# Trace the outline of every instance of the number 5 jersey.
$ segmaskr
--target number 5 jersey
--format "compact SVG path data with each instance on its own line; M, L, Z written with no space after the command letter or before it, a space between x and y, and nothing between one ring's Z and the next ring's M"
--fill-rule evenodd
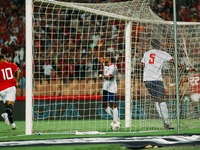
M143 81L162 81L162 73L161 73L164 62L173 60L173 57L166 52L159 50L158 50L152 49L154 50L150 50L144 53L144 55L141 61L144 65L145 64L143 76Z

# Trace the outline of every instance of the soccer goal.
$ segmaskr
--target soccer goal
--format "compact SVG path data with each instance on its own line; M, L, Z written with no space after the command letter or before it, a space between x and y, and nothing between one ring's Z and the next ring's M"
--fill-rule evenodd
M103 80L97 76L103 73L103 67L99 60L100 58L111 57L115 58L118 71L118 85L116 97L117 105L121 126L120 132L159 131L164 130L163 124L156 110L155 101L152 100L142 80L143 72L141 65L141 60L145 52L151 48L150 43L151 39L156 39L160 40L160 46L162 50L168 52L174 57L174 40L173 23L164 21L151 11L146 0L135 0L124 2L94 4L62 2L47 0L33 0L33 3L27 3L29 9L33 13L27 12L27 25L31 25L32 31L27 29L27 41L31 38L31 45L27 45L26 55L27 73L26 100L27 104L26 115L26 134L53 132L58 133L62 132L69 133L93 131L104 132L113 132L110 127L113 117L107 114L102 107L102 90ZM176 128L176 117L177 113L176 106L176 94L175 85L180 84L180 105L181 129L199 127L193 103L190 99L188 82L181 82L192 74L183 67L179 68L179 73L180 83L175 83L175 69L174 64L165 63L163 71L163 76L167 95L166 100L168 106L171 125ZM200 24L196 23L177 23L178 37L178 62L189 68L199 61L200 33ZM103 45L99 46L99 41L103 41Z

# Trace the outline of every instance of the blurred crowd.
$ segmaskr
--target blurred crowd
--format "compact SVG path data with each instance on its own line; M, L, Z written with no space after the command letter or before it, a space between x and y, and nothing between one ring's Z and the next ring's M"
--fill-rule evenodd
M45 77L48 81L52 78L55 78L59 75L61 79L65 82L69 80L73 80L73 77L78 77L85 78L85 76L90 77L92 71L95 76L102 70L101 66L98 66L97 52L97 45L100 37L112 36L113 38L107 40L107 46L109 43L119 43L119 45L111 45L107 47L107 51L112 51L116 49L120 50L124 48L123 41L124 37L120 30L124 28L124 24L121 22L111 22L110 29L105 29L112 31L110 35L96 35L99 29L95 29L95 33L93 28L83 32L92 34L78 34L83 31L77 30L77 26L83 26L83 22L80 20L96 19L89 16L80 16L72 15L71 22L66 22L66 26L71 27L64 29L64 28L57 30L58 29L52 30L46 26L50 26L51 22L37 22L39 21L34 22L35 33L35 52L34 56L35 64L35 78L41 79L39 78ZM0 0L0 53L5 54L8 60L14 62L24 70L25 68L25 0ZM178 21L195 22L200 22L200 1L194 0L182 0L177 3L177 15ZM172 21L173 19L173 0L150 0L150 7L156 14L165 20ZM106 3L119 2L123 0L62 0L60 1L83 3ZM118 55L117 64L120 71L123 75L125 66L124 59L124 53L119 51L117 54ZM63 39L63 41L59 40L52 40L52 34L40 35L36 33L44 33L46 29L47 33L60 31L66 35L54 34L53 39ZM90 49L84 47L80 47L80 45L89 45ZM45 26L45 29L37 26L41 24ZM109 24L109 22L102 21L103 24ZM52 17L47 15L43 14L47 18ZM64 51L59 51L59 49L67 49ZM23 76L25 79L25 72L23 72ZM87 53L87 51L92 51L91 53ZM47 57L51 59L42 59ZM83 28L87 30L87 27ZM38 40L40 39L46 39L44 40ZM63 47L64 44L67 47ZM59 71L59 74L55 73Z
M180 0L176 3L177 11L177 19L178 21L193 22L200 22L200 1L196 0ZM170 21L174 20L173 19L173 0L152 0L150 6L153 11L159 16L165 20Z
M18 66L22 65L24 60L25 46L25 7L24 0L1 0L0 3L0 25L1 23L0 30L0 53L6 55L8 61L14 61Z

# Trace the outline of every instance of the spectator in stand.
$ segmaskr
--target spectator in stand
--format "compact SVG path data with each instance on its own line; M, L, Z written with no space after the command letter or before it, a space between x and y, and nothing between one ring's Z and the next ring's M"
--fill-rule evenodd
M164 10L168 10L172 16L173 12L173 0L165 0L164 5Z
M69 65L68 63L67 68L69 83L70 83L74 80L75 72L75 68L74 61L75 60L71 59L69 61Z
M8 62L12 62L13 60L13 54L12 56L13 52L12 54L13 50L12 49L8 49L8 53L7 51L6 56ZM11 56L10 54L11 51Z
M91 50L92 49L96 46L97 46L98 43L100 39L99 31L98 30L93 32L95 33L92 35L90 40L92 41L90 45Z
M24 43L21 43L19 47L19 53L18 51L19 54L20 64L23 65L24 57L24 46L25 48Z
M71 32L76 33L76 29L79 23L79 19L78 19L77 15L73 14L72 17L70 26L71 26L70 30L71 28Z
M79 69L80 73L79 76L80 74L79 82L81 80L85 80L86 68L86 54L82 54L82 58L80 60L80 65L79 63L80 67Z
M67 58L65 59L61 58L63 57L61 55L58 61L58 75L60 76L60 80L62 80L65 84L67 81L67 60L68 62Z
M89 57L88 56L86 63L86 81L87 79L86 83L87 82L91 79L93 78L93 63L91 58Z
M10 43L8 44L12 45L10 44L17 45L17 39L18 41L16 34L16 33L11 32L10 35L10 42L9 40Z
M18 52L16 50L15 55L13 62L19 67L20 65L20 58Z
M26 87L26 65L25 60L22 64L22 70L21 68L22 73L22 77L19 83L20 85L21 95L25 95L26 94L22 92L24 92L23 88L24 90ZM33 83L33 85L34 85L34 84Z
M58 76L57 77L57 73L55 69L53 68L51 72L51 81L53 81L57 82L57 80L56 80Z
M8 38L4 43L4 44L6 47L10 47L13 42L15 42L16 41L12 41L10 36L9 38L8 36ZM15 44L16 43L14 43L14 44Z
M43 66L42 68L44 69L44 78L47 82L48 80L48 84L49 82L50 84L51 72L53 68L49 60L47 60Z
M34 78L35 80L40 81L41 84L42 82L42 77L44 76L43 72L43 68L41 68L41 66L37 63L34 64L35 68L34 73Z
M19 32L17 39L18 40L17 43L20 44L24 42L24 36L23 32Z
M118 56L117 64L116 65L118 69L118 75L121 76L123 72L122 70L123 66L122 67L123 63L121 55L119 58Z

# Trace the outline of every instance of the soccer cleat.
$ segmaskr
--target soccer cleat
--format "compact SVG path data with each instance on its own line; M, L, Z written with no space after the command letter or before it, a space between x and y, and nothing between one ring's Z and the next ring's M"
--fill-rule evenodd
M164 126L166 130L174 130L174 128L169 125L164 123Z
M15 130L17 128L15 123L12 123L11 126L12 126L12 130Z
M5 124L8 125L10 124L8 117L8 114L7 113L3 113L2 115L1 113L2 118L5 120Z

